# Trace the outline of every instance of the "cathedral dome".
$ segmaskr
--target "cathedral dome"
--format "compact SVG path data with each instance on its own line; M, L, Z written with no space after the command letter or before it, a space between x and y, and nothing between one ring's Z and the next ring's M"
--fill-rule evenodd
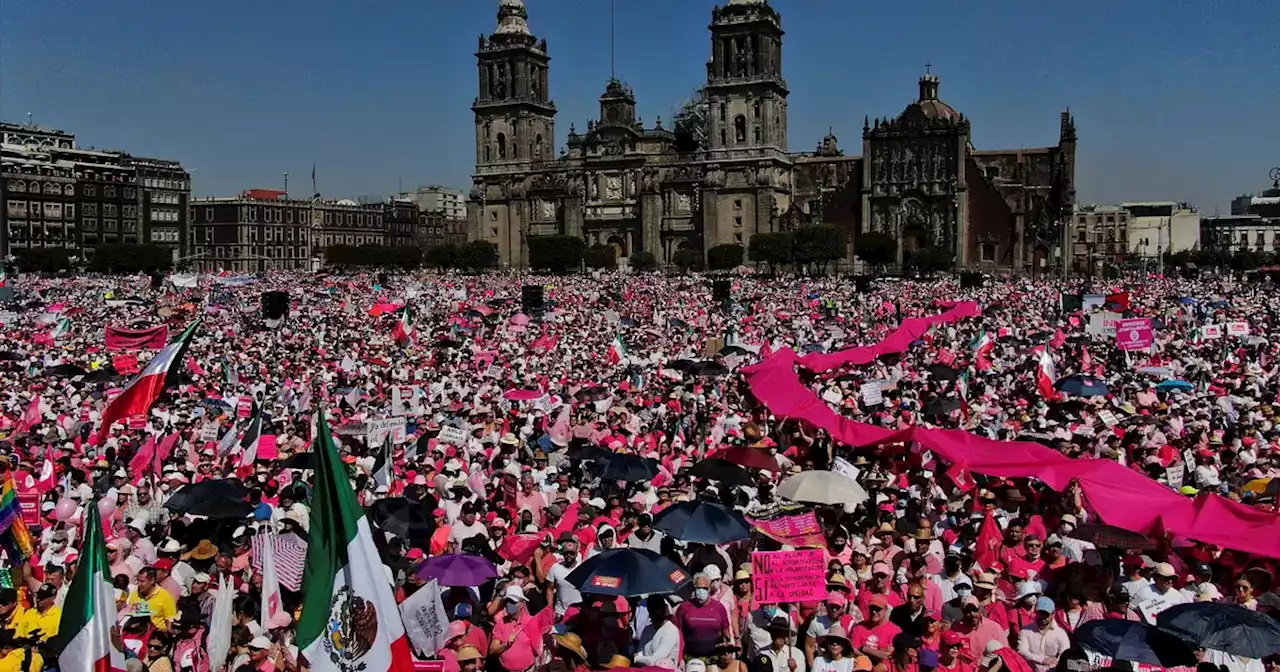
M907 107L904 115L913 108L918 109L923 116L930 119L940 119L958 121L962 120L962 115L949 105L939 99L938 94L940 79L936 74L926 73L919 81L919 99Z

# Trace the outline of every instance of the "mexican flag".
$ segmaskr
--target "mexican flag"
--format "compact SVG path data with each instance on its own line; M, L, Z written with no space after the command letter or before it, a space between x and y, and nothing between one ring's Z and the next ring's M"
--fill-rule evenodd
M111 630L116 627L117 611L98 506L87 506L85 510L85 518L79 566L69 586L60 621L55 647L59 651L58 668L65 672L125 672L125 656L111 643Z
M970 345L975 357L976 366L978 371L986 371L992 369L992 364L989 358L989 353L993 350L995 343L995 339L989 330L982 330L973 340Z
M52 338L56 339L70 332L72 328L71 321L67 318L61 318L56 324L51 333Z
M615 336L614 341L609 345L608 356L610 364L618 364L627 354L627 350L625 345L620 336Z
M402 310L400 319L396 324L393 332L393 336L396 342L401 345L405 345L411 343L414 337L415 331L414 323L415 319L412 310L407 304Z
M256 460L262 431L262 409L255 403L254 414L251 422L241 439L240 446L242 450L241 461L241 466L252 466Z
M311 528L303 579L306 591L297 629L297 643L313 672L389 672L410 672L412 664L410 647L388 577L374 543L368 520L353 491L333 440L328 423L321 408L316 424L317 432L314 444L315 482L312 500Z
M1040 347L1037 357L1036 382L1039 391L1046 400L1054 400L1060 395L1054 386L1056 381L1056 366L1047 348Z
M197 320L190 325L178 338L161 349L134 380L103 410L98 435L99 444L105 439L112 425L117 421L133 416L147 413L166 388L174 384L189 343L201 321Z

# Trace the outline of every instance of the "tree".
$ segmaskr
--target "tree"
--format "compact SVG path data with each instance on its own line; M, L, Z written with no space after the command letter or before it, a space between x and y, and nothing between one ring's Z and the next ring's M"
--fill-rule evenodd
M896 262L897 243L894 237L884 232L877 231L865 232L857 238L855 250L857 255L863 262L879 269Z
M71 268L70 252L64 248L21 248L14 251L18 268L24 272L39 273L54 273Z
M913 269L924 274L929 274L951 270L955 264L952 250L933 247L926 247L911 253L910 264Z
M707 253L707 265L710 270L727 270L735 268L742 264L744 253L743 246L735 244L722 244L711 248Z
M464 245L446 244L435 246L428 248L423 256L426 264L434 268L479 271L489 269L496 265L498 258L498 251L496 245L483 241L473 241Z
M617 264L617 258L616 251L612 246L608 245L597 244L586 249L583 254L583 263L587 268L598 269L606 269L611 270L616 268Z
M792 260L793 234L789 232L779 232L775 233L759 233L752 236L749 245L749 256L752 262L768 264L770 274L776 274L777 267L789 264Z
M528 238L529 256L530 266L535 269L548 271L561 274L578 268L582 262L585 246L583 239L577 237L564 235L550 235L546 236L532 236Z
M639 251L631 255L629 262L631 269L637 272L650 272L656 270L657 266L657 262L656 258L651 252L645 251Z
M701 249L685 248L676 251L672 257L672 263L676 265L681 271L698 271L703 269L703 259Z
M172 266L172 251L168 248L150 244L136 244L110 243L96 247L89 268L95 272L132 274L142 272L152 272L167 271Z
M828 223L802 227L795 232L793 238L793 257L796 263L817 267L821 272L825 272L828 263L846 258L847 238L844 231Z

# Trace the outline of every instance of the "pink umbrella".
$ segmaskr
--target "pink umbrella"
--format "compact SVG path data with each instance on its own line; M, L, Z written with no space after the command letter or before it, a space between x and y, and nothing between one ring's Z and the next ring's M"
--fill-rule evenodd
M528 324L531 320L531 318L525 314L521 313L518 313L511 318L511 323L518 326L523 326Z
M540 390L522 389L516 388L504 392L503 398L510 401L529 401L540 398L544 393Z

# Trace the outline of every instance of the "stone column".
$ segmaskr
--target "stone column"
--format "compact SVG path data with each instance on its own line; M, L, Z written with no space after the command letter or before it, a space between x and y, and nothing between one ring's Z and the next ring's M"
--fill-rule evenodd
M583 234L582 201L582 196L570 196L563 198L562 205L563 212L562 217L562 230L565 235L581 238Z
M662 252L659 248L661 221L663 213L663 201L660 193L641 193L640 198L640 219L642 232L641 239L641 249L652 253L658 261L662 261Z
M704 257L708 250L719 243L718 218L718 200L719 194L717 190L704 187L701 192L701 228Z

